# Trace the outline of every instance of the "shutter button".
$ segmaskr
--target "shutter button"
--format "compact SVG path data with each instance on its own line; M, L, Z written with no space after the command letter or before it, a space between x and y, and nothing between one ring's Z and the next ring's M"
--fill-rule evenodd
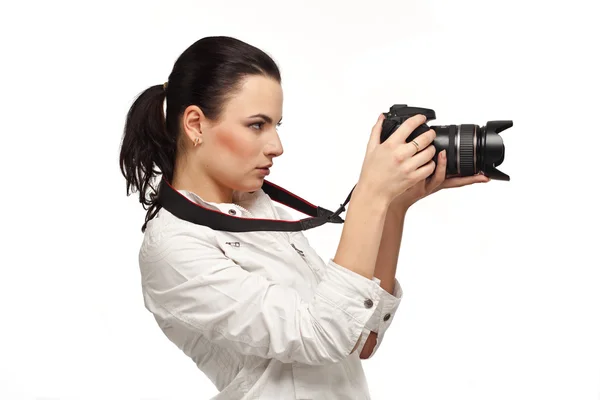
M369 309L370 308L373 306L373 301L370 299L366 299L364 302L364 306Z
M236 215L236 211L234 209L230 209L229 212L230 215Z
M388 321L390 319L391 315L389 313L385 315L383 319L384 321Z

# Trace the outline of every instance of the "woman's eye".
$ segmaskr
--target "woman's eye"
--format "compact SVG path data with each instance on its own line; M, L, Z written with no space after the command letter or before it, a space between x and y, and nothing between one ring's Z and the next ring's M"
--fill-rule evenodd
M262 130L262 128L265 124L265 122L258 122L251 125L250 126L251 128L259 130ZM282 124L282 122L278 122L276 126L276 127L280 127Z

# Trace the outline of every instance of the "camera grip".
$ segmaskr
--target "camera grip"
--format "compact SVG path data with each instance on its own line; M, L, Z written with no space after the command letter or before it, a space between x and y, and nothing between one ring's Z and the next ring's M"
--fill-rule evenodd
M396 120L387 119L383 121L381 134L380 139L380 143L382 143L390 137L397 129L407 118L400 121ZM406 140L406 143L408 143L423 133L429 130L431 128L425 123L420 125L410 134Z

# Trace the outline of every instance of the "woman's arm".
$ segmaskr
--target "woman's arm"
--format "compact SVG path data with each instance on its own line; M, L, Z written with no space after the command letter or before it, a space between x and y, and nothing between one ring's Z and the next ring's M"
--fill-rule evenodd
M379 306L383 308L381 312L381 326L376 333L371 331L361 351L360 358L367 359L373 356L376 349L383 339L385 331L391 322L402 296L402 291L397 280L395 278L406 213L406 209L402 209L397 212L389 211L386 215L384 227L376 263L374 276L381 281L380 286L394 297L389 300L387 308L385 301ZM385 317L389 314L388 318Z

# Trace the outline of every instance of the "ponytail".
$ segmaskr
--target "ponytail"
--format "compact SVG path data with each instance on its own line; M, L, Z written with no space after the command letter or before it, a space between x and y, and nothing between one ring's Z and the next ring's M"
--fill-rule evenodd
M166 97L166 85L157 85L149 88L140 94L134 102L128 112L124 129L120 153L120 169L126 180L127 195L138 192L140 202L147 211L145 222L141 228L144 233L148 222L161 208L156 199L158 191L152 181L161 173L168 181L172 180L175 161L176 143L176 133L170 134L167 130L163 104Z

